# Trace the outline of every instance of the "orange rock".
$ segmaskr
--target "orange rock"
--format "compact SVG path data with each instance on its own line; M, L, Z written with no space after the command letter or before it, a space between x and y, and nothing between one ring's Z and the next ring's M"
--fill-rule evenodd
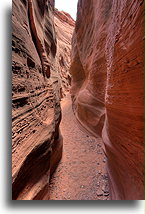
M56 17L63 23L65 23L65 26L67 22L70 26L75 27L75 22L71 16L69 16L71 15L66 12L57 10L56 8L55 11L55 17Z
M73 38L72 62L71 66L72 82L71 92L73 103L73 108L77 119L80 125L95 136L102 135L105 146L105 152L107 156L107 166L110 179L110 190L112 195L112 199L132 200L137 199L143 199L143 1L136 0L132 2L125 0L121 1L117 0L116 1L110 0L105 1L101 0L96 2L92 0L90 1L85 0L83 1L79 0L77 18L75 30Z
M54 20L55 28L57 39L57 50L55 59L54 68L52 74L52 78L54 81L55 83L56 79L57 79L60 86L60 98L62 98L67 94L65 93L69 91L70 85L71 76L69 72L70 64L70 59L71 43L72 35L74 30L74 26L75 22L74 21L69 14L65 13L66 12L61 12L56 9L55 8L54 15Z
M49 200L49 179L61 158L62 152L62 138L59 129L59 125L61 118L61 111L59 101L59 93L60 86L52 81L51 77L54 63L56 59L57 44L54 26L54 10L53 5L46 1L37 0L19 1L13 0L12 23L13 23L12 54L12 69L13 73L12 80L12 157L12 198L15 200Z

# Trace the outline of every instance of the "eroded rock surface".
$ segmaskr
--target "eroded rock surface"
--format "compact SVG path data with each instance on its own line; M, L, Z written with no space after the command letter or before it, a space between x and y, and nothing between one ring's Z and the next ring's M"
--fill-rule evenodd
M57 69L58 73L56 77L56 73L57 72L52 73L52 76L54 80L55 81L57 77L57 79L60 86L60 97L63 98L69 90L71 81L71 76L69 71L70 67L70 60L71 42L72 36L74 29L75 22L74 21L71 17L70 15L65 12L61 11L61 12L56 9L54 14L55 14L54 18L55 28L57 40L57 49L55 65L55 72Z
M72 63L71 67L72 81L71 93L73 102L73 107L77 120L84 128L95 136L102 135L105 146L105 152L108 159L107 163L107 167L110 180L110 190L112 199L143 199L143 0L128 1L126 0L102 0L98 1L92 0L79 0L78 5L78 9L76 25L72 45L73 49L72 54Z
M59 75L62 71L58 71L59 67L55 67L58 61L59 39L57 43L54 20L54 1L34 0L30 0L26 1L22 0L19 1L13 0L12 24L13 28L12 47L12 69L13 73L12 80L12 193L12 198L19 200L29 200L38 199L45 200L49 199L48 188L49 190L49 180L50 176L56 167L62 155L62 138L59 129L59 124L61 119L60 98L60 92L61 86L58 81ZM68 39L70 44L70 37L66 38L66 44ZM69 43L66 47L68 51L70 45ZM66 85L66 91L68 86ZM63 56L65 61L65 56Z

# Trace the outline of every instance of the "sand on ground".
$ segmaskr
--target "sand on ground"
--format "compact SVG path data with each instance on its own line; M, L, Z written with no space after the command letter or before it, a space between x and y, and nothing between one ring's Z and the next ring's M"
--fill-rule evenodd
M68 93L66 97L61 101L62 115L62 120L60 126L61 131L63 138L63 154L62 159L51 179L50 186L50 200L109 200L108 178L106 173L105 164L106 160L105 156L103 152L103 145L102 140L99 136L97 139L87 134L80 129L77 123L74 115L72 110L72 106L70 94Z

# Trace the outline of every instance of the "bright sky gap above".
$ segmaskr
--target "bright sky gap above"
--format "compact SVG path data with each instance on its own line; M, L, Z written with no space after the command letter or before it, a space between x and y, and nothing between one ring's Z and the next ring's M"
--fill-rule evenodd
M63 11L69 13L72 17L75 21L76 20L77 6L77 4L78 0L55 0L55 6L59 11Z

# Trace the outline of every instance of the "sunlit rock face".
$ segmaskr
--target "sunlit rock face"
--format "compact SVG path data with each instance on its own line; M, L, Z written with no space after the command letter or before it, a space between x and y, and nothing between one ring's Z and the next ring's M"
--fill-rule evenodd
M51 76L53 71L57 73L55 66L57 47L57 41L54 24L54 2L46 0L30 0L26 1L22 0L19 1L13 0L12 23L13 28L12 41L12 122L12 198L19 200L45 200L49 199L49 180L50 176L56 167L62 155L62 138L59 131L59 124L61 119L60 98L60 87L57 80L54 82Z
M93 134L94 136L101 135L103 139L105 147L105 152L108 159L107 168L110 180L110 191L112 199L124 199L128 200L143 199L143 1L136 0L132 1L122 0L101 0L97 1L93 0L79 0L78 5L78 9L76 25L72 43L72 62L71 66L72 82L71 92L73 103L73 108L77 119L82 128Z

